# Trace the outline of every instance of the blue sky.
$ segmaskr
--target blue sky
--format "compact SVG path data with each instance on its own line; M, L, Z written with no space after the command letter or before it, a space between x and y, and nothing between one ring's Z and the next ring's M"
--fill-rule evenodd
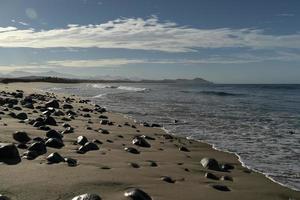
M183 1L163 0L34 0L0 0L0 72L7 73L16 70L39 72L51 70L68 73L86 75L108 75L130 77L157 78L188 78L201 77L217 83L300 83L300 1L294 0L266 0L262 1L230 0L187 0Z

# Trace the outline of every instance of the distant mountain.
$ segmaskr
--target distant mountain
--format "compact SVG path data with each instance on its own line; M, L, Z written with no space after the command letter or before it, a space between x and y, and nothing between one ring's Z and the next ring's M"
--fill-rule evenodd
M26 82L34 81L41 80L39 81L52 82L58 81L61 82L85 82L110 83L114 82L133 83L168 83L191 84L210 84L212 83L201 78L187 79L167 79L159 80L141 79L136 77L130 78L126 78L119 76L108 76L110 75L102 76L98 75L94 76L79 76L71 74L61 73L55 71L39 72L33 73L35 72L18 71L14 71L6 74L0 74L1 79L14 82L20 80L18 81L26 80Z

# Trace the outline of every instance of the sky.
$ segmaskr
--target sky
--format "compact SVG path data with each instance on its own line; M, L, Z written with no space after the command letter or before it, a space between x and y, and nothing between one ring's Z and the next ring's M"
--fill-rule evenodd
M300 0L200 0L70 0L0 0L0 73L9 73L13 71L26 71L31 72L54 71L78 75L91 76L100 76L104 75L153 79L174 78L191 78L200 77L216 83L300 83Z

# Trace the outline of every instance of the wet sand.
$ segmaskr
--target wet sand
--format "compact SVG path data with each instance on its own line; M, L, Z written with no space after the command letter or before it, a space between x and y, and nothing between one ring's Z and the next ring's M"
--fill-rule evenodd
M64 134L62 139L64 146L60 148L47 147L47 152L31 160L22 157L21 162L13 164L1 163L0 168L1 183L0 188L0 194L4 195L13 200L70 199L78 195L86 193L96 193L104 200L131 199L124 196L124 192L131 188L139 188L148 194L152 199L161 200L175 199L180 200L190 200L241 199L245 200L262 199L278 200L300 199L300 192L294 191L271 181L263 175L249 170L241 166L236 155L215 150L208 144L168 135L160 128L146 127L116 113L106 112L101 113L95 110L95 105L88 103L79 103L81 97L72 97L75 101L66 103L63 93L53 95L47 95L45 101L36 100L34 104L35 109L25 108L19 104L14 106L22 107L22 110L16 110L5 105L0 106L0 111L3 111L0 122L1 131L0 138L0 143L18 143L12 136L15 131L26 131L30 138L39 137L45 139L47 131L37 129L30 124L28 119L23 124L17 119L8 115L11 111L17 114L21 112L27 113L29 119L35 119L41 116L45 117L37 106L43 107L48 100L57 99L60 106L60 110L64 113L71 110L77 114L69 121L63 121L63 116L50 115L56 120L58 126L46 125L49 127L60 132L65 130L62 123L67 123L75 129L73 133ZM0 91L14 92L18 89L24 91L24 97L33 93L42 93L38 88L48 83L14 83L0 86ZM100 149L78 153L78 149L81 145L75 143L78 136L85 136L89 141L98 140L103 144L95 143ZM56 151L63 157L69 157L77 160L77 165L70 167L65 161L57 164L48 164L46 157ZM203 167L200 161L206 157L215 159L220 165L226 164L235 168L226 170ZM134 137L144 135L151 137L140 141L146 141L151 147L143 147L132 144ZM101 125L99 115L107 116L112 125ZM139 154L129 153L123 149L127 147L132 147L139 151ZM63 104L71 104L73 109L61 109ZM28 149L18 149L20 156ZM1 98L14 98L9 95L5 96L1 93ZM101 133L101 129L107 130L108 134ZM30 140L26 146L30 146L34 141ZM211 173L209 178L205 177L205 173ZM221 180L225 177L233 180ZM20 101L23 98L16 98ZM161 178L165 176L169 178Z

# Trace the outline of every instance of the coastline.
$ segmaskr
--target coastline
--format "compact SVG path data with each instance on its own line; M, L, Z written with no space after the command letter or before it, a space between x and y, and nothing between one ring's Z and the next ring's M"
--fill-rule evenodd
M205 193L206 199L217 199L221 198L226 199L236 199L244 194L250 195L244 199L256 199L260 197L263 199L296 199L300 197L299 192L293 190L282 186L270 180L264 175L252 169L250 171L245 167L237 154L216 149L212 145L202 142L204 141L191 140L173 135L175 142L178 141L175 145L171 142L159 141L156 145L160 142L164 142L167 149L171 152L178 163L176 163L169 161L162 164L168 166L163 169L158 171L162 172L161 176L169 170L174 170L174 174L178 173L179 179L178 177L175 184L169 185L160 180L160 178L156 172L147 172L147 167L135 170L141 170L145 169L146 172L142 172L134 178L139 178L145 174L151 179L151 184L145 184L145 182L150 181L144 179L140 181L140 185L148 190L151 195L153 192L153 188L157 188L157 184L163 184L162 188L167 189L164 187L174 187L166 191L158 188L158 193L154 194L153 199L169 199L169 197L180 199L177 195L181 197L186 197L186 199L197 199L201 193L195 191L201 191ZM234 169L228 173L205 169L200 165L200 161L204 156L204 155L213 157L222 163L228 163L234 165ZM140 126L138 126L134 119L125 118L119 113L112 113L108 112L109 116L116 120L118 124L122 124L117 121L123 122L126 121L139 127L141 133L146 133L154 137L153 132L157 132L162 135L166 133L169 134L163 130L160 131L156 128L147 128ZM25 93L30 93L38 90L40 86L40 83L20 84L14 84L2 85L1 86L2 91L6 85L8 92L17 88L25 91ZM227 181L213 180L205 178L204 175L207 171L221 176L228 175L232 176L233 181ZM230 190L229 192L218 191L210 186L218 184L229 186ZM151 154L155 160L155 156L168 160L168 158L163 155L161 155L163 151L158 151ZM187 152L179 151L177 145L182 143L191 151ZM185 169L189 169L189 175L184 175L188 171L183 172L182 167L179 169L172 169L182 165L187 165ZM182 191L182 195L175 191L183 188L187 191ZM111 198L104 198L107 199L116 199L120 197L119 195ZM115 147L110 147L111 151L116 151ZM184 183L189 182L189 179L193 180L185 186ZM98 193L106 195L104 191L104 194L100 189ZM60 93L54 93L60 96L65 95ZM178 165L182 160L184 164ZM26 91L26 87L31 89ZM117 130L112 129L112 133ZM132 170L126 168L125 171ZM130 133L129 136L136 134ZM133 177L127 177L128 180ZM185 195L190 194L190 196Z

